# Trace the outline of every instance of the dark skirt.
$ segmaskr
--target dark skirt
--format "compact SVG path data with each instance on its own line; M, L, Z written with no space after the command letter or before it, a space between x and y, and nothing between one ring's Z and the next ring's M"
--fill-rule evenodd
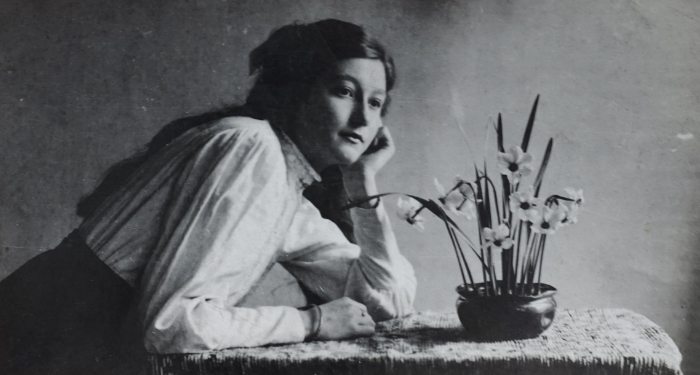
M123 338L121 325L127 313L134 290L98 258L77 233L73 232L56 248L36 256L9 276L0 282L0 374L125 374L134 372L134 364L127 361L121 343Z

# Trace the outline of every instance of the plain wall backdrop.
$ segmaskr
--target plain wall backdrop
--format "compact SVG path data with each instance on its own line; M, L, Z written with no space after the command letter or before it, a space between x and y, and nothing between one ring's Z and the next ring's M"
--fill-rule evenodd
M167 121L243 100L252 80L247 75L247 54L276 27L295 21L307 22L333 17L364 25L390 49L397 62L399 82L386 122L399 148L394 158L379 177L380 189L435 197L434 176L447 185L455 175L472 176L473 164L494 159L494 133L488 130L500 111L504 119L507 145L519 142L533 100L541 93L540 107L530 148L538 163L549 136L555 138L553 155L542 192L559 194L566 185L584 189L586 203L578 224L554 235L548 242L543 280L559 288L558 302L561 308L622 307L642 313L663 327L683 350L685 374L699 374L700 332L700 192L700 2L692 0L519 0L430 1L412 0L356 1L244 1L210 0L147 1L3 0L0 8L0 278L7 275L31 257L54 246L80 222L73 212L79 198L91 190L109 165L137 151ZM429 218L423 234L397 218L393 223L404 252L415 267L419 282L416 309L453 310L460 275L442 224ZM461 121L470 141L467 149L456 123ZM386 198L387 209L394 211L396 198Z

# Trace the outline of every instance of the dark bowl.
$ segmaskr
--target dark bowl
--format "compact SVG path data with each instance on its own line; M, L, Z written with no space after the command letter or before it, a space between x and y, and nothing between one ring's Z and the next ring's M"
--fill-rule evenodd
M486 295L485 283L480 283L474 288L461 285L456 288L460 296L456 304L458 316L470 339L477 341L498 341L533 338L538 336L550 326L555 316L556 304L554 297L557 291L555 287L545 284L539 284L539 294L530 296L508 295Z

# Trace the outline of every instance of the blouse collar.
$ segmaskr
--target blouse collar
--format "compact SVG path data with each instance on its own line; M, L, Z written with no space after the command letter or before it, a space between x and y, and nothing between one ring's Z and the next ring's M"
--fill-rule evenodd
M303 190L315 182L321 181L321 177L309 163L295 144L282 130L273 127L279 139L282 152L284 156L287 167L287 169L296 175L298 184L297 187L299 190Z

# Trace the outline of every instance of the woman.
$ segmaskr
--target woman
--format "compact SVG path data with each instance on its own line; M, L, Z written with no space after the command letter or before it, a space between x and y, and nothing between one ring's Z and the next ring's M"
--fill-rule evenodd
M97 189L79 203L78 213L85 221L57 248L32 260L0 284L0 326L4 355L13 371L42 368L75 373L89 365L91 371L123 371L117 343L158 353L191 353L217 349L318 340L333 340L373 334L375 322L410 312L416 286L412 268L399 251L380 199L365 200L376 192L375 177L395 151L391 135L382 124L395 78L392 59L359 26L332 19L305 25L288 25L278 30L250 54L250 68L258 77L244 105L171 123L154 137L146 151L113 167ZM324 304L300 310L284 306L248 308L237 306L253 285L277 261ZM339 209L344 203L366 201L348 212ZM319 172L328 177L321 185ZM89 357L96 362L76 363Z

